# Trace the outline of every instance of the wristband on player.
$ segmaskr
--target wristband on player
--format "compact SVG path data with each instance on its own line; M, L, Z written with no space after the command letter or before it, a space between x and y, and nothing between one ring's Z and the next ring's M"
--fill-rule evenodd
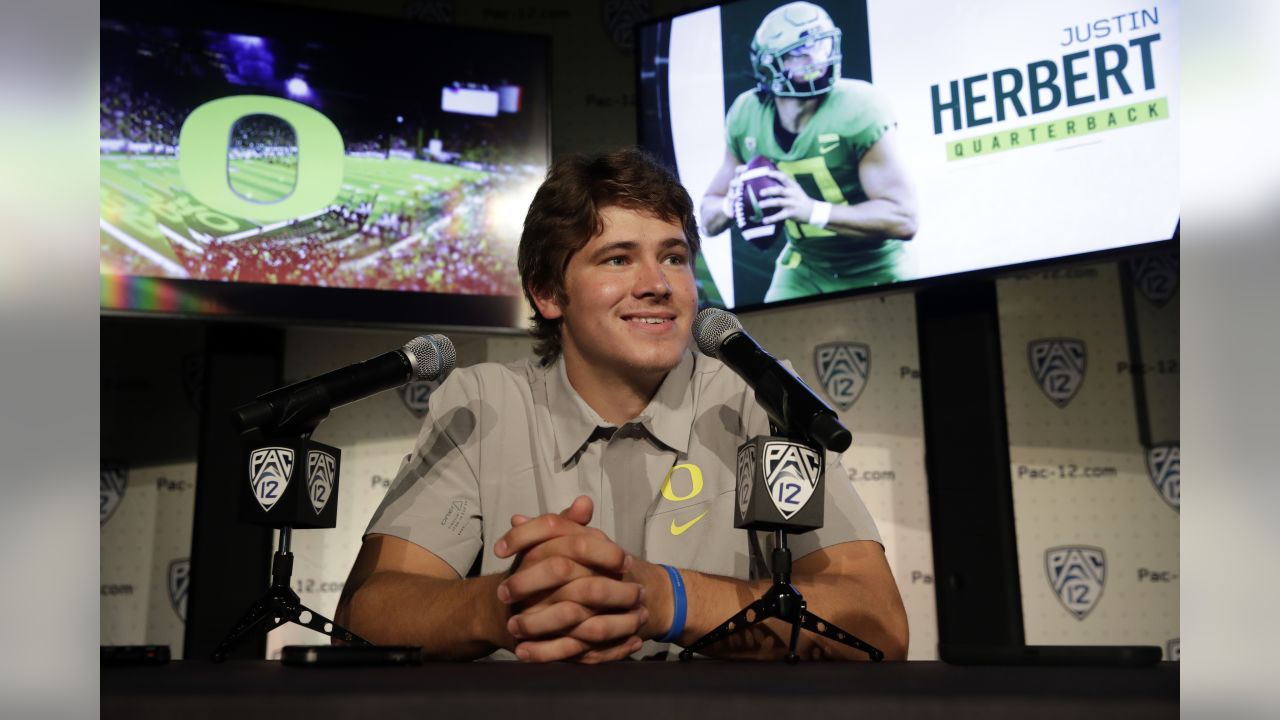
M814 201L808 222L809 225L819 228L825 228L829 222L832 209L832 203L821 201Z
M671 582L674 608L671 627L665 635L659 639L659 642L673 642L682 634L685 625L687 610L687 600L685 588L682 577L677 569L668 565L661 565L666 571Z

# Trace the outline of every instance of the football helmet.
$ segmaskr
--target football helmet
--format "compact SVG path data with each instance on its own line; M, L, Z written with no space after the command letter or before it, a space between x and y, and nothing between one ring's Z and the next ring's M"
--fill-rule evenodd
M757 80L757 91L785 97L815 97L830 91L841 72L841 32L824 9L809 2L792 2L774 9L763 19L752 40L750 54L753 71Z

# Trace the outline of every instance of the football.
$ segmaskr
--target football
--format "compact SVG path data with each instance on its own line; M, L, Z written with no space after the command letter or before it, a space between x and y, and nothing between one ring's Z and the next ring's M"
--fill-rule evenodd
M772 177L768 173L777 169L776 165L767 158L758 155L750 159L740 177L739 191L734 199L734 219L744 239L760 249L766 249L773 245L782 233L782 223L764 224L763 219L777 209L761 208L759 202L765 198L760 195L762 191L770 187L778 187L783 184Z

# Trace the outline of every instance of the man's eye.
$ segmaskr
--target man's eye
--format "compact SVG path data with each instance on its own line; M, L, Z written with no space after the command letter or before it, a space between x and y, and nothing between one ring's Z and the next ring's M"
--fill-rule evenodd
M666 258L666 263L674 265L684 265L686 261L685 257L681 255L671 255Z
M604 261L606 265L619 266L625 265L627 262L627 258L624 256L616 256L608 258Z

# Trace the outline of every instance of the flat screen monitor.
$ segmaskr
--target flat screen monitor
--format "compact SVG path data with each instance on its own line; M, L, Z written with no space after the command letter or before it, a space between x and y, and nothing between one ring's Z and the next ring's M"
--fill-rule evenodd
M293 9L227 5L199 12L183 5L130 4L104 7L101 22L100 149L100 252L101 308L106 311L346 322L516 327L520 322L515 251L525 210L548 166L548 44L544 38Z
M705 239L697 272L705 301L736 309L919 283L929 279L1115 252L1120 248L1172 241L1178 228L1179 117L1178 64L1179 6L1167 0L1134 4L1111 0L1053 3L994 0L978 4L906 0L820 0L817 4L741 0L643 24L637 35L638 105L641 144L672 166L693 198Z

